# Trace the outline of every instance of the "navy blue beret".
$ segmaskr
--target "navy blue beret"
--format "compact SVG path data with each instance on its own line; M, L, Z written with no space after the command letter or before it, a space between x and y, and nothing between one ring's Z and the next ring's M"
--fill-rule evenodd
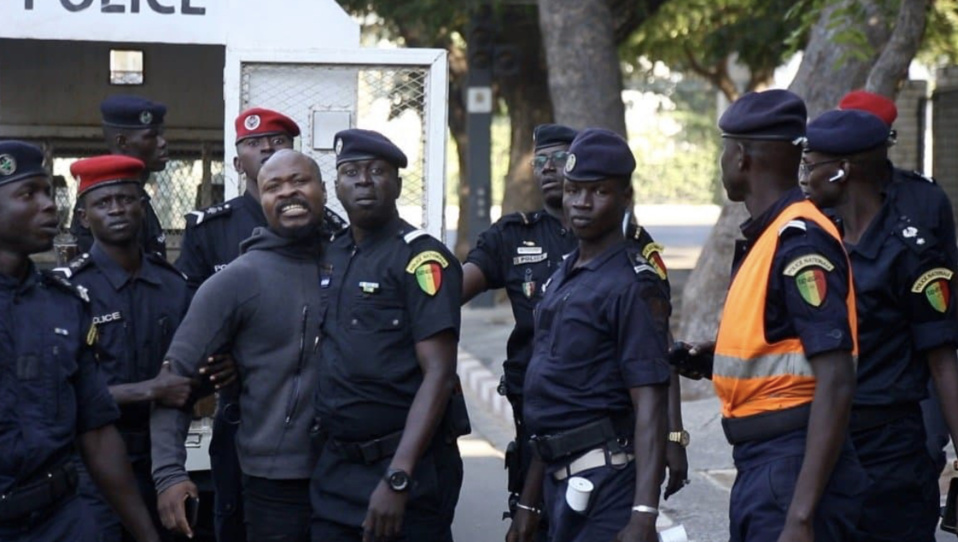
M760 92L749 92L733 102L721 117L718 124L723 137L746 139L790 141L799 143L806 131L807 111L804 101L798 96L790 91L776 89Z
M407 157L400 148L385 136L375 131L359 129L349 129L338 132L335 136L334 148L336 155L336 163L337 167L342 163L362 160L377 159L385 160L397 168L405 168L408 163Z
M44 152L38 147L21 141L9 140L0 142L0 185L6 184L27 178L40 176L48 177L48 172L43 168Z
M612 178L631 177L636 165L634 157L625 139L618 134L609 130L597 128L589 128L579 133L571 144L564 172L565 178L576 182L597 181Z
M556 124L542 124L535 127L533 134L534 146L535 150L558 145L570 145L577 135L577 131L567 126Z
M858 110L832 110L824 113L809 123L807 131L806 151L838 156L854 154L887 145L890 129L888 125L876 115Z
M167 111L166 106L137 96L125 95L113 95L104 100L100 106L103 125L108 126L122 128L142 129L160 126L164 124L164 117Z

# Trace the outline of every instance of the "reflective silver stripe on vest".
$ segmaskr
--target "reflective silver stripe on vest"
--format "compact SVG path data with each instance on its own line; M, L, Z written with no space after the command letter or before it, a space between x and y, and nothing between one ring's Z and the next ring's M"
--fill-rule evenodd
M783 353L779 354L768 354L749 359L738 358L726 355L715 354L714 359L713 374L717 376L736 379L747 379L786 376L814 377L814 375L810 364L803 353Z

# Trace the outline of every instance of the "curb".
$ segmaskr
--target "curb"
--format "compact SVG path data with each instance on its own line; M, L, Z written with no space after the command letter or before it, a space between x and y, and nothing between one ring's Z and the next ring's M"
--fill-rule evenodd
M473 355L460 348L458 354L457 372L463 387L473 394L482 404L485 409L491 414L505 422L511 427L514 423L513 413L511 405L506 398L500 395L497 390L499 383L499 378L486 367Z

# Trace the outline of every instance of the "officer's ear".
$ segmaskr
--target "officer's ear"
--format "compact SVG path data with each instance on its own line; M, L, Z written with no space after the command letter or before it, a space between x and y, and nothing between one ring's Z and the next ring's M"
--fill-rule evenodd
M85 209L86 201L85 197L82 197L75 209L77 216L82 227L86 229L90 229L90 225L87 218L87 214Z
M398 175L398 170L396 176L397 191L397 195L401 194L403 181L402 177Z
M736 149L737 153L736 158L736 164L740 170L744 171L750 168L751 162L750 148L744 141L736 141Z
M114 149L122 151L126 151L128 147L128 139L127 134L116 130L112 136L111 143Z
M245 173L241 168L241 166L238 155L233 157L233 163L234 169L238 174L242 175L245 175Z

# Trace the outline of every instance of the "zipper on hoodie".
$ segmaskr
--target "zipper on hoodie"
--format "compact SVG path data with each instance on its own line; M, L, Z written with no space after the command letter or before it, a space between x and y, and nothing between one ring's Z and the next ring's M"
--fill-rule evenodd
M302 313L299 348L299 357L293 379L293 388L287 406L285 420L285 426L289 426L298 403L300 391L301 375L305 361L306 353L306 339L308 315L308 305L303 305Z

